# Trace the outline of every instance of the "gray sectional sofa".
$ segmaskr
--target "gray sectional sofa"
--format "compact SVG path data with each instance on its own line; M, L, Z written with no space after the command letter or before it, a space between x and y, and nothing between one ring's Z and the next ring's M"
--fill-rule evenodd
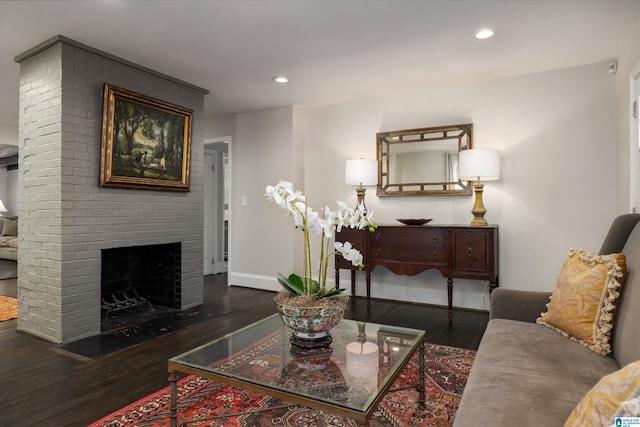
M18 256L18 221L17 217L0 217L0 259L16 261Z
M17 222L17 217L0 217L0 280L11 279L17 277L18 241ZM8 227L4 227L6 223L10 223Z
M612 354L603 356L547 327L536 323L536 319L545 311L551 293L522 291L499 288L492 293L489 324L483 337L455 418L454 427L493 427L497 426L544 427L563 426L578 403L601 378L640 358L640 224L640 214L621 215L614 220L599 253L606 254L621 252L626 256L627 274L612 333Z

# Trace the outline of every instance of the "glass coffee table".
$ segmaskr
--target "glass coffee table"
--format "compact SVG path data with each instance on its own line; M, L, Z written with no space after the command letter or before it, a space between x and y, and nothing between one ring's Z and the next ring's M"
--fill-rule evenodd
M168 364L171 395L170 408L171 427L177 427L178 417L177 386L178 372L192 374L226 384L257 392L289 402L293 405L303 405L352 419L360 426L368 426L370 416L384 397L391 389L394 381L415 353L419 351L419 383L410 385L418 389L420 410L425 408L424 355L425 331L379 324L343 320L330 332L333 340L329 347L317 349L302 349L291 344L291 332L276 314L178 356L169 359ZM229 417L235 414L225 414L218 417ZM180 425L189 424L188 419Z

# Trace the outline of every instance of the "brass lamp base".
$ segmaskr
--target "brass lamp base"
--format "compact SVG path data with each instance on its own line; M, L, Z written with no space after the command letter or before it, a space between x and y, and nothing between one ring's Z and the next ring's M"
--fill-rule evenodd
M474 218L469 225L474 226L484 226L488 225L487 221L483 218L486 213L486 210L483 204L482 196L484 184L477 182L473 185L475 194L475 203L473 208L471 212L474 214Z
M358 202L357 202L359 207L362 203L365 212L367 211L365 203L365 196L366 188L365 188L361 185L361 186L356 188Z

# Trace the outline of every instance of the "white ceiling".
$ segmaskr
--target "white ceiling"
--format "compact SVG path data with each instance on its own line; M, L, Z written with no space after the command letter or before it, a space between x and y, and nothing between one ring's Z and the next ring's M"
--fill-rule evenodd
M339 0L172 0L14 1L0 0L0 121L18 123L18 105L19 64L13 62L16 56L58 34L209 90L205 98L205 117L211 117L287 105L307 106L333 104L440 86L614 60L622 50L629 34L640 18L640 0ZM473 39L472 32L486 26L497 28L497 36L483 42ZM277 74L290 76L288 85L277 85L270 79Z

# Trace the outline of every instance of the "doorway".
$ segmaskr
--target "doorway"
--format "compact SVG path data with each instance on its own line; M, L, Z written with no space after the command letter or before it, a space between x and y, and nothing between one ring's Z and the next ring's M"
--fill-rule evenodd
M230 137L205 140L204 163L204 240L203 263L204 275L217 274L227 272L229 261L229 230L230 208L229 204L230 184L230 161L229 150L231 142Z

